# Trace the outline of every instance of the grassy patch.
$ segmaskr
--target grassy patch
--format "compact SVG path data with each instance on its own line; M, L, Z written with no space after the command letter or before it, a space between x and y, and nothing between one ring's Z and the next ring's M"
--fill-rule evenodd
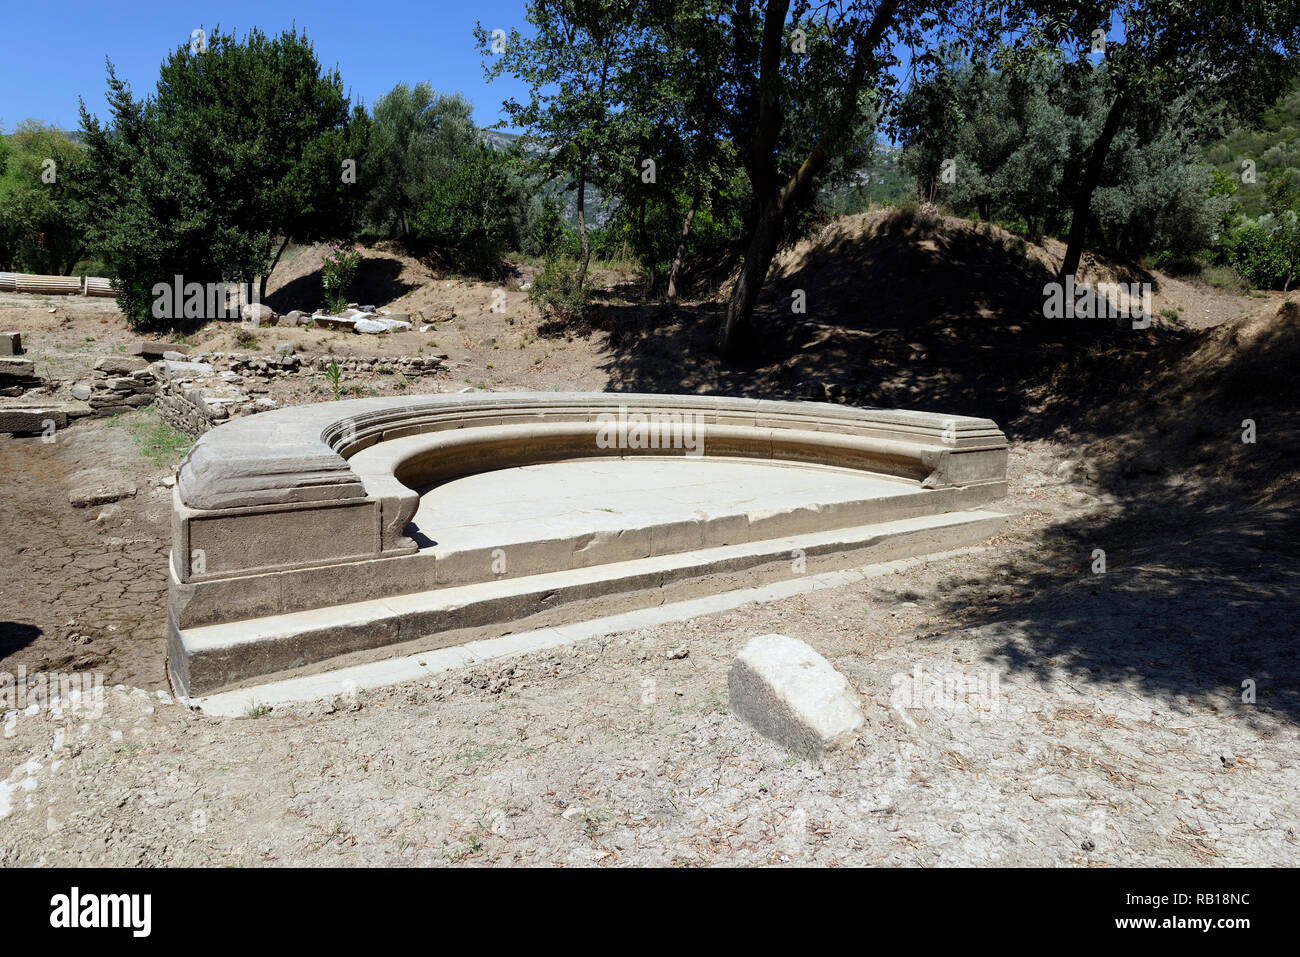
M142 455L157 465L174 469L193 444L193 439L150 415L149 419L131 424L132 435Z

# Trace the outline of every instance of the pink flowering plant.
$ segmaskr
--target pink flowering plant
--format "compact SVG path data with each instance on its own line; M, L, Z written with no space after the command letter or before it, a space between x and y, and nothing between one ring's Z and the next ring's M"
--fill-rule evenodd
M324 258L322 270L322 279L328 308L331 313L336 314L346 308L349 290L352 284L361 259L361 254L359 250L336 243L332 243Z

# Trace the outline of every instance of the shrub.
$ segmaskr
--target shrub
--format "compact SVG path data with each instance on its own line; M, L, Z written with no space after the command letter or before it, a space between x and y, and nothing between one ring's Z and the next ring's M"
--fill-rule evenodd
M486 147L476 147L450 176L435 185L431 194L416 218L416 233L421 239L442 250L455 265L474 275L492 279L498 271L502 249L513 241L514 225L512 212L516 207L515 189L501 159Z
M575 259L562 255L551 255L546 258L541 273L535 278L529 291L529 298L545 315L566 322L572 322L580 319L585 315L589 302L589 290L577 280L581 264Z
M334 243L325 257L322 268L322 279L329 312L338 313L344 309L348 300L348 294L361 259L360 251Z
M576 241L571 241L570 231L565 222L559 201L534 196L527 207L521 232L520 248L528 256L553 256L562 252L572 252L570 246L576 246Z
M1257 222L1247 222L1236 228L1226 239L1226 261L1256 288L1268 288L1280 285L1287 268L1282 252L1273 234Z

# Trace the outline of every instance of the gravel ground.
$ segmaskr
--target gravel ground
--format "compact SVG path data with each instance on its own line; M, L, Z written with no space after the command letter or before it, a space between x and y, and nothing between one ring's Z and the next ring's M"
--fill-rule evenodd
M1142 480L1121 498L1095 492L1066 447L1041 440L1015 445L1011 465L1013 522L981 552L853 585L602 639L337 700L223 721L190 713L159 688L108 687L75 709L5 715L0 757L0 865L423 865L452 863L582 865L1293 865L1299 864L1296 667L1292 643L1298 591L1294 562L1274 548L1216 540L1196 514L1144 513ZM868 723L856 746L816 761L788 753L745 727L728 712L726 674L734 653L751 636L775 631L806 640L831 660L863 694ZM1093 573L1097 542L1108 549L1106 573ZM1243 702L1242 681L1254 681L1255 701ZM667 657L684 643L688 657Z

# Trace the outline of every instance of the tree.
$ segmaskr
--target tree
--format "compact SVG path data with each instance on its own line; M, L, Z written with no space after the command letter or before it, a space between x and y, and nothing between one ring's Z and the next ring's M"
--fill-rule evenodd
M9 137L0 137L4 144L0 164L0 263L18 270L40 274L70 274L84 253L87 232L85 216L78 186L85 157L83 148L62 132L33 120L26 120Z
M818 182L847 152L866 153L872 144L862 142L863 116L885 113L895 102L902 80L889 68L895 64L894 46L913 50L913 67L921 71L937 61L935 39L958 27L968 34L992 32L995 20L974 16L988 5L960 1L902 3L898 0L836 0L816 6L804 0L767 0L760 13L749 0L738 0L726 14L730 44L725 72L729 80L718 92L728 114L730 137L737 148L752 187L755 209L746 254L717 337L723 354L735 354L749 339L753 308L783 236L788 217L815 192Z
M957 212L975 212L982 219L1021 220L1031 234L1059 232L1070 221L1074 185L1081 179L1082 161L1107 118L1107 69L1072 71L1057 48L1031 46L999 49L988 62L957 59L906 95L899 111L898 126L906 139L906 163L929 198L940 197ZM1211 169L1200 163L1200 137L1219 123L1215 113L1205 114L1192 98L1185 96L1172 102L1135 102L1103 168L1091 204L1097 237L1103 247L1127 258L1151 251L1193 252L1210 245L1229 201L1214 193ZM941 163L952 163L950 177L940 178Z
M110 123L104 126L81 105L83 134L89 151L88 194L92 196L96 247L112 272L124 310L134 321L148 321L147 290L180 274L186 282L261 281L260 294L289 240L313 241L348 231L354 215L355 177L349 176L364 148L368 129L363 110L351 111L338 71L323 72L306 37L290 30L272 39L253 29L242 42L217 30L207 40L206 48L179 47L164 61L153 98L138 102L108 64Z
M505 34L490 33L478 22L473 32L485 61L487 79L511 74L529 85L529 101L507 100L502 105L512 124L525 129L539 145L535 155L543 182L566 179L575 191L581 255L577 280L581 287L592 255L586 217L587 185L624 174L616 160L620 139L616 125L633 114L622 115L617 95L631 87L618 73L628 67L636 31L633 0L530 0L525 17L536 33L526 37L516 28Z
M1214 4L1188 0L1029 0L1025 10L1027 20L1050 43L1069 52L1075 70L1092 70L1088 57L1094 50L1094 31L1104 31L1115 19L1122 25L1121 36L1105 41L1106 111L1104 121L1090 145L1072 205L1069 239L1060 272L1062 279L1076 274L1093 216L1092 201L1115 140L1140 103L1192 97L1203 110L1214 103L1240 116L1259 115L1294 80L1300 47L1300 0L1226 0Z
M518 240L518 223L516 213L522 206L522 197L506 166L506 159L481 143L465 153L446 179L433 185L415 221L415 231L420 238L443 249L457 266L485 278L496 277L502 248Z
M368 188L367 219L387 235L408 238L414 226L413 215L437 188L455 172L464 157L477 147L480 138L471 118L471 105L459 94L437 95L428 83L419 83L413 88L400 83L374 103L369 140L362 169Z

